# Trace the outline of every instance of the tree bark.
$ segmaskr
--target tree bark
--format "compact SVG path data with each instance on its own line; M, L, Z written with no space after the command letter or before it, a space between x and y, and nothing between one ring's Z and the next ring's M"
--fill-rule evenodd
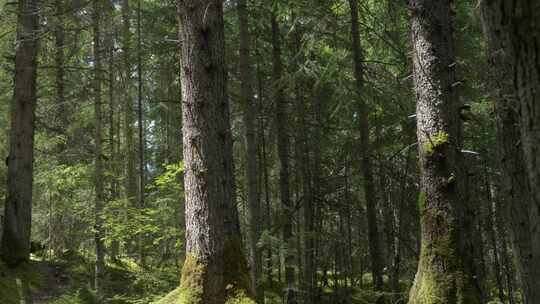
M36 90L38 43L39 10L37 0L19 0L18 5L17 32L17 46L15 56L14 94L10 110L11 121L9 155L7 161L8 170L7 177L7 192L4 211L4 225L1 246L1 251L4 261L10 266L15 266L29 259L30 251L31 220L32 210L32 194L34 147L35 109L37 101Z
M383 266L379 237L376 206L377 205L371 159L371 146L369 136L369 108L363 97L364 92L364 74L363 59L358 26L359 22L358 13L358 0L349 0L349 4L351 12L351 34L352 50L354 57L354 72L355 76L358 101L358 115L361 151L359 151L362 165L363 186L365 195L367 220L368 224L368 242L373 280L373 286L375 290L382 290L383 284L382 270Z
M539 28L528 30L526 35L522 32L530 21L532 16L526 14L521 18L523 25L514 24L515 19L508 19L513 14L511 8L501 0L483 0L481 3L483 27L488 46L488 58L490 65L490 86L495 105L497 127L498 157L502 170L500 198L502 205L509 206L507 210L509 217L512 246L515 256L516 266L523 290L524 303L535 303L540 302L540 263L540 215L538 195L538 184L539 180L531 170L538 170L533 164L537 147L531 146L534 135L532 129L539 124L539 118L530 117L530 111L539 105L529 104L535 95L522 86L540 87L538 80L540 64L529 63L525 57L533 56L534 48L530 48L528 35L539 32ZM536 72L536 79L525 80L524 74L534 78ZM517 1L515 5L522 5L527 1ZM529 171L529 175L522 174ZM529 67L531 71L525 72ZM514 79L507 77L513 75Z
M477 284L472 277L473 269L470 269L468 248L464 244L462 226L464 222L467 205L462 196L463 171L461 167L461 149L459 109L460 105L456 89L453 37L450 1L412 0L410 6L412 17L412 27L414 77L417 102L417 131L421 177L421 193L418 200L421 216L421 251L417 273L409 297L409 304L433 304L437 303L456 304L466 304L480 303L480 294Z
M186 258L182 271L182 277L179 289L165 297L158 303L169 303L177 301L188 304L196 303L215 304L223 304L229 297L250 296L249 279L241 245L235 202L232 154L232 141L229 118L229 108L226 89L226 76L223 12L223 2L219 0L178 1L178 14L180 26L182 94L183 98L183 146L185 169L186 217ZM249 286L243 286L245 277Z

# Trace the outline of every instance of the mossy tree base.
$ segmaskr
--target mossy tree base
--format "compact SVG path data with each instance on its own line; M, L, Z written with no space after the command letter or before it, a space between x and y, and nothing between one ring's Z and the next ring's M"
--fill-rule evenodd
M226 242L224 249L224 278L223 295L221 300L213 299L213 303L236 304L255 304L248 268L242 249L240 240L234 240ZM195 257L188 255L183 265L181 282L179 287L154 304L207 304L204 298L204 279L207 274L207 267Z
M413 286L411 290L408 304L481 304L482 302L473 286L475 286L471 275L461 271L459 266L460 262L458 257L453 254L451 249L440 245L437 250L429 250L423 246L418 270ZM441 249L447 252L440 252Z

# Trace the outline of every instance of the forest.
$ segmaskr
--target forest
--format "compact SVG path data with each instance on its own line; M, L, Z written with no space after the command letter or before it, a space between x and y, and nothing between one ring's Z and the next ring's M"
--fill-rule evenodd
M0 0L0 300L3 304L540 304L540 0Z

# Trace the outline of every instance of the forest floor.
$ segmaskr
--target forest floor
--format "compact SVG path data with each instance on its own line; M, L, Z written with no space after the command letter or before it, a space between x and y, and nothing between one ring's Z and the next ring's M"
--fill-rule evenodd
M0 304L146 304L151 303L175 288L178 283L178 269L173 266L161 269L143 270L132 261L125 259L116 263L108 262L106 268L106 276L104 284L104 292L106 300L99 300L92 289L93 281L93 264L90 259L74 254L52 261L34 258L28 263L13 270L0 263ZM351 304L367 304L376 303L376 299L381 295L370 290L370 286L366 284L363 289L345 290L346 289L337 290L328 286L321 295L320 302L331 304L341 303L344 293L351 292ZM271 286L266 286L266 303L282 303L281 295L282 285L277 281Z
M144 296L145 288L144 284L152 285L157 282L146 282L139 277L144 272L136 270L129 262L108 263L106 267L106 276L104 284L104 291L107 301L98 300L92 289L93 275L93 264L89 260L77 255L73 255L52 261L47 261L39 259L33 259L29 262L14 269L10 269L0 262L0 304L101 304L148 303L152 300ZM169 284L175 285L177 280Z

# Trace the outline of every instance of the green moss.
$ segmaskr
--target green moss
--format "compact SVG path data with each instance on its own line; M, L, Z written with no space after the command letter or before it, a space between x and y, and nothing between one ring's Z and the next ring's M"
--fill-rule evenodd
M244 291L238 291L236 295L232 296L229 296L226 301L226 304L256 304L256 303L253 299L246 295Z
M448 133L441 131L440 130L437 134L432 137L428 138L428 140L424 145L424 151L429 155L433 154L435 152L439 149L444 145L449 142L449 137Z
M451 243L450 237L444 236L436 239L429 247L425 246L422 247L418 273L417 273L413 287L410 294L409 304L481 304L480 298L473 286L471 277L460 270L460 261L453 251ZM441 268L441 263L445 266Z
M243 253L242 245L240 239L233 239L226 242L224 248L224 285L226 292L225 304L256 304L253 300L253 290L246 259ZM202 304L203 280L203 276L206 271L206 266L198 261L197 257L189 256L185 260L182 272L182 279L179 287L157 302L155 304Z
M175 290L157 302L155 304L202 304L203 280L203 276L206 270L206 266L195 257L191 255L188 255L183 265L180 286Z

